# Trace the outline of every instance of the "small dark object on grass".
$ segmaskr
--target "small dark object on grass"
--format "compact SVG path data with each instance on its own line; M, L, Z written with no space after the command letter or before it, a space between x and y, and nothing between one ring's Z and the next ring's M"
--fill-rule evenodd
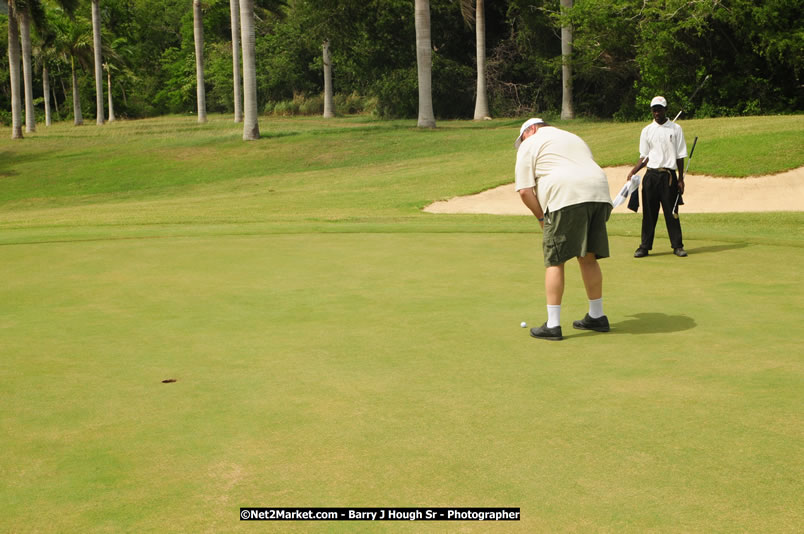
M176 379L170 378L168 379L166 379L162 380L162 383L173 383L177 381Z

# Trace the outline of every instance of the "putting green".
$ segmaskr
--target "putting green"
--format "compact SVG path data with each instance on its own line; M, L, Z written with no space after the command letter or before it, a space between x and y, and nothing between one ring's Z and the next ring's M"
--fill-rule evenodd
M531 339L519 323L540 324L544 319L540 235L527 233L477 234L314 234L171 237L3 245L0 266L0 392L0 433L6 437L0 462L2 523L11 531L252 531L256 526L238 522L239 506L519 506L523 520L498 526L481 523L269 523L256 528L289 531L584 531L787 531L801 524L801 337L797 323L804 310L799 247L688 240L689 258L679 259L659 249L646 260L633 260L634 238L612 237L612 257L603 261L606 310L614 330L607 334L573 331L569 324L587 311L577 267L569 264L562 320L567 340L557 343Z

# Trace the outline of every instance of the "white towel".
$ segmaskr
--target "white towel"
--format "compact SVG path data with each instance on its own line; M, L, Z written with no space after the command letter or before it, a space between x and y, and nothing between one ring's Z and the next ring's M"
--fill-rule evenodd
M615 208L623 203L627 200L629 195L638 189L641 180L639 175L634 175L630 180L626 182L613 201L613 207Z

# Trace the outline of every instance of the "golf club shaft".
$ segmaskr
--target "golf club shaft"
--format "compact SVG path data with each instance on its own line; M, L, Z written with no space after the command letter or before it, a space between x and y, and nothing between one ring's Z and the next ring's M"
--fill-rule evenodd
M697 135L694 139L693 145L690 151L690 153L687 159L687 163L685 169L685 175L689 167L692 156L693 156L696 145L697 143L698 137Z
M699 91L711 76L711 74L706 76L693 93L690 97L689 101L692 102L692 101ZM675 122L680 116L683 112L683 108L682 110L679 110L679 111L675 117L672 122Z
M692 157L698 140L698 135L694 139L693 145L690 151L685 168L685 176L690 164L690 162ZM680 199L681 193L679 190L676 198L672 212L672 216L675 218L678 218L677 207L678 209L678 203Z
M708 80L711 76L711 74L708 74L703 80L696 89L690 98L690 101L692 101L699 91Z

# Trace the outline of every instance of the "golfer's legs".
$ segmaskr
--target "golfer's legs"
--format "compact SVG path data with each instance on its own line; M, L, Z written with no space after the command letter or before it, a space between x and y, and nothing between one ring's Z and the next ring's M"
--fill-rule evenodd
M564 286L564 264L546 267L545 274L545 290L547 305L560 305L562 301Z
M641 241L641 247L647 250L651 250L655 234L655 227L658 219L660 202L660 194L659 187L661 184L660 178L665 175L648 171L645 176L642 187L642 205L643 211Z
M581 274L589 301L590 300L595 300L602 297L602 290L603 282L602 271L594 253L590 252L585 257L578 257Z

